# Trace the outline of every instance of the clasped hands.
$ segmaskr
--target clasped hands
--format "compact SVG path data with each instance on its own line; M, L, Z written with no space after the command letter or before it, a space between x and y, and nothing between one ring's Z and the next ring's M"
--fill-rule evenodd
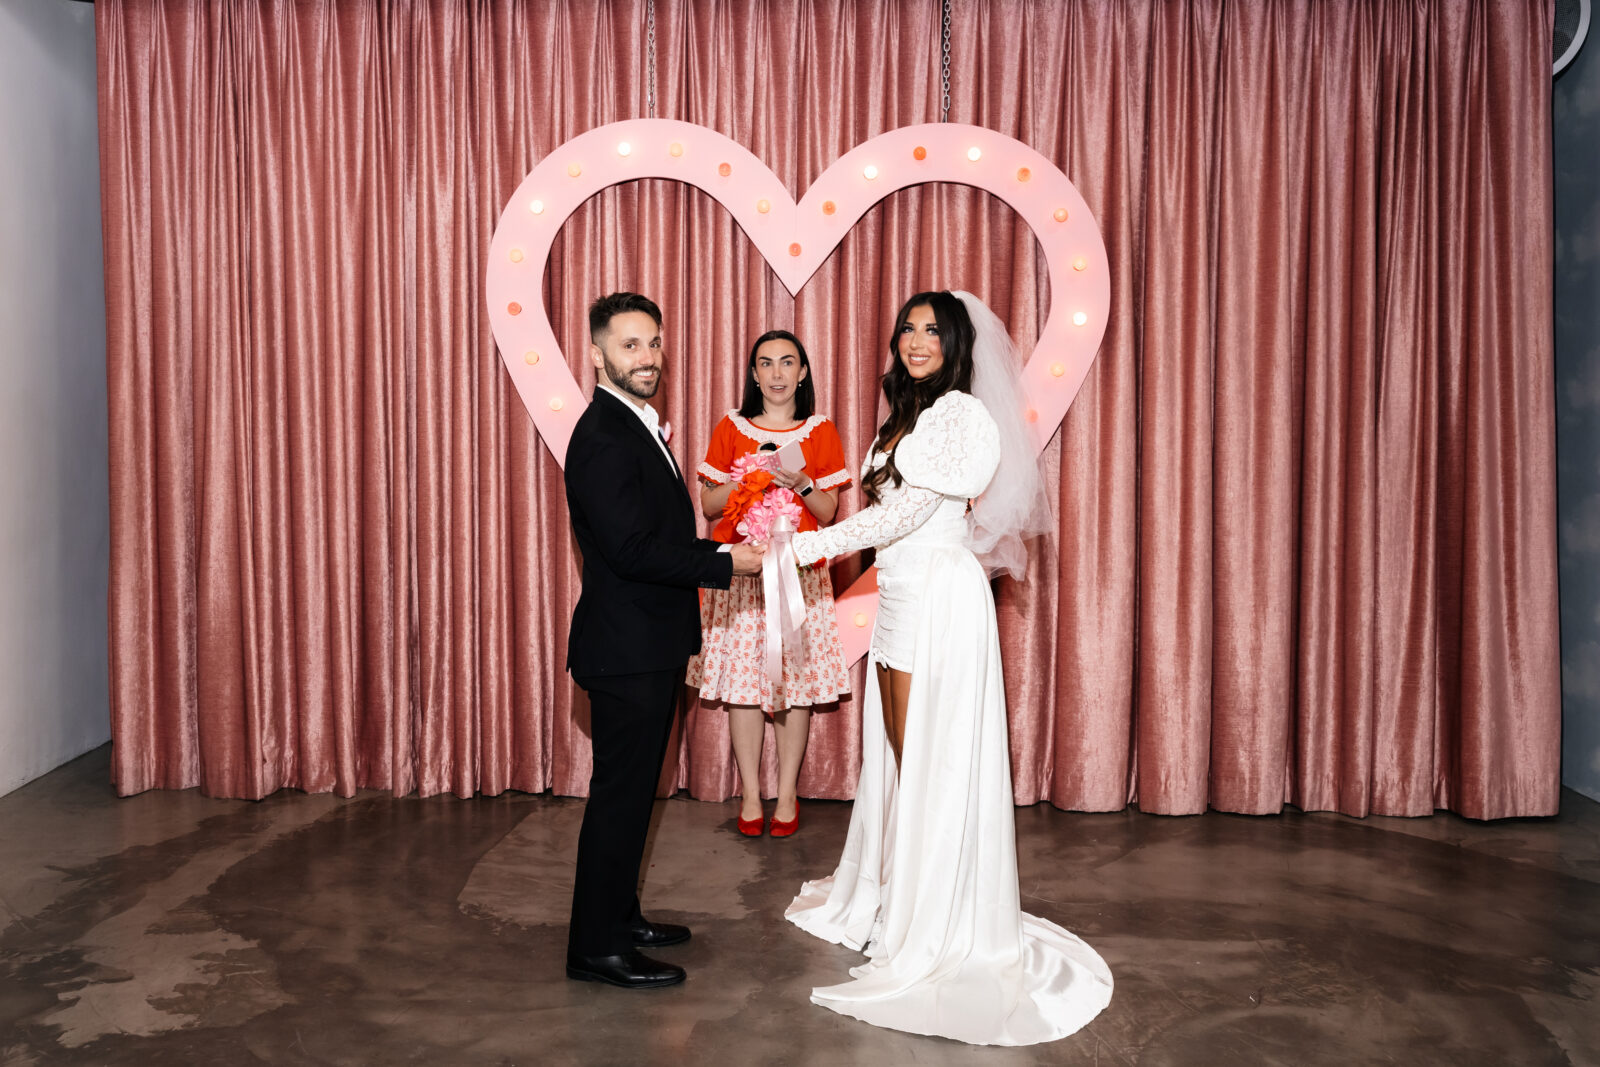
M763 559L767 549L766 543L739 543L733 545L728 553L732 556L733 573L737 575L755 575L761 572Z

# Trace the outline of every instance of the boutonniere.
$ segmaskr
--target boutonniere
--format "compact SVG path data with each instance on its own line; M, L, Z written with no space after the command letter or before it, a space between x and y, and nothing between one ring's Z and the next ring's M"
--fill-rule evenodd
M660 424L660 432L663 442L670 444L673 432L672 423L665 421Z

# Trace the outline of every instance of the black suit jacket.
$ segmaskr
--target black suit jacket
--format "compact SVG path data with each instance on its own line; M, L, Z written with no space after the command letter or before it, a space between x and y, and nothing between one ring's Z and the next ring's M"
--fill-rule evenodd
M629 674L680 668L701 646L697 587L728 588L732 574L732 560L715 542L697 538L694 506L681 477L629 403L598 386L591 404L577 422L567 449L564 477L572 528L583 558L582 589L570 627L567 667L575 677Z

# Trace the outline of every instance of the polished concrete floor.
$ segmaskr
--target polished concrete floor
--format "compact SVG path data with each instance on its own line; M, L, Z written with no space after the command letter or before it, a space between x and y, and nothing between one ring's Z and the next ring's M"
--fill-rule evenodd
M694 941L659 953L689 968L689 982L667 990L629 992L564 980L562 959L572 854L582 801L516 794L472 800L278 795L260 803L208 800L192 792L112 796L102 749L0 799L0 1064L1244 1064L1600 1064L1600 806L1568 791L1559 819L1475 823L1449 816L1412 820L1292 814L1280 817L1081 815L1040 807L1017 811L1024 907L1077 931L1107 959L1117 981L1112 1005L1083 1032L1045 1047L988 1050L876 1029L808 1004L808 988L840 980L856 954L806 936L780 918L801 879L828 871L842 843L849 805L807 802L796 838L745 840L732 830L736 803L660 802L644 892L649 914L693 925Z

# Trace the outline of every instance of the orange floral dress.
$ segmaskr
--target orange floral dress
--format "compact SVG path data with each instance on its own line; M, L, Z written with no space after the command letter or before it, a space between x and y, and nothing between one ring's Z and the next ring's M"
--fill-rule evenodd
M764 666L765 608L760 576L734 576L730 588L701 591L702 651L688 661L687 684L699 689L702 702L732 706L757 706L768 712L799 706L822 710L849 691L830 580L824 561L801 569L800 581L806 605L803 657L784 656L782 687L775 693ZM785 431L768 430L731 411L715 426L704 462L697 467L701 481L713 487L729 483L736 459L769 444L779 448L797 442L805 459L803 470L820 492L845 487L852 481L836 427L826 416L816 415ZM731 519L723 517L709 535L725 544L740 540ZM801 531L818 529L816 517L802 507Z

